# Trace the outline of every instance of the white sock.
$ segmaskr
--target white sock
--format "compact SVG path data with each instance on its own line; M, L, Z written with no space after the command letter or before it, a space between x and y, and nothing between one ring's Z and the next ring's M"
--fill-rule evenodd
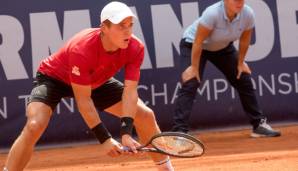
M172 165L169 157L167 157L167 158L161 161L155 163L159 171L174 171L174 169Z

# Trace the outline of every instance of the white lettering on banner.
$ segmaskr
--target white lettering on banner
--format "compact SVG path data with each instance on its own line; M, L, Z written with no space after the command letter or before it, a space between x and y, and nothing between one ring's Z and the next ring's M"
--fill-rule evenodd
M273 96L278 94L283 95L288 94L292 94L296 93L298 96L298 73L296 72L291 74L289 73L281 73L277 75L272 74L268 77L263 77L260 75L257 76L256 79L251 79L253 86L253 88L257 90L259 96L264 96L264 92L269 90ZM197 92L199 96L196 96L201 100L214 101L218 101L222 99L218 94L224 94L229 93L232 100L236 98L236 90L229 84L227 80L219 78L217 79L205 80L203 85L201 85ZM174 91L170 91L167 87L167 83L163 83L162 85L153 84L151 85L139 85L139 90L142 89L146 91L150 91L151 95L152 103L146 100L146 105L150 104L154 106L168 104L167 101L168 98L173 97L170 104L174 104L177 97L177 92L181 87L181 83L177 82ZM156 104L155 96L164 96L164 104ZM161 88L158 86L163 86L163 92L158 94L154 91ZM219 87L219 84L221 84L224 86ZM293 87L293 86L295 86L295 91ZM151 89L148 88L151 87Z
M173 50L179 52L179 43L183 30L199 16L198 2L181 3L181 22L178 18L170 5L168 4L151 5L152 20L154 47L155 56L150 58L147 47L145 53L145 58L141 69L152 69L153 65L159 68L174 67ZM64 12L64 21L60 24L64 27L60 30L56 14L55 12L30 13L30 31L31 39L26 37L26 40L31 40L32 62L32 67L30 70L34 76L40 61L51 53L55 51L70 37L77 32L83 29L91 26L90 22L90 14L89 10L72 10ZM21 59L29 56L20 56L19 52L24 44L25 35L21 23L14 17L6 15L0 15L0 35L2 39L0 46L0 62L7 80L28 79L28 73ZM275 31L273 19L271 10L265 1L247 0L247 3L254 9L256 17L256 43L249 48L247 56L247 61L257 61L266 58L272 50L275 38ZM281 54L283 58L294 57L298 57L298 52L297 48L298 40L298 28L297 19L298 1L290 0L276 0L280 39ZM134 30L136 34L145 44L145 40L141 26L140 21L136 20ZM155 57L155 65L150 59ZM141 20L145 22L150 22L152 21ZM135 11L135 7L130 7Z
M178 91L181 87L182 86L180 82L178 82L175 88L173 95L171 99L171 102L169 103L173 104L175 101L175 100L178 96L177 95Z
M246 61L256 61L261 60L267 57L272 50L274 43L274 26L273 17L269 7L264 1L248 0L246 0L247 4L252 7L255 13L255 27L256 41L254 45L251 45L249 49L248 49Z
M1 110L0 108L0 115L5 119L7 119L8 114L7 116L8 112L7 107L7 97L3 97L2 99L3 103L3 106Z
M144 85L138 85L138 90L142 89L147 90L148 90L148 86ZM147 106L149 103L149 101L144 101L144 102ZM143 99L142 98L142 100L143 100Z
M59 114L61 113L61 104L63 104L70 113L74 113L75 111L74 99L72 98L66 98L64 99L65 98L61 99L61 100L60 104L59 102L56 108L56 113ZM28 104L30 95L20 95L19 94L18 99L24 99L24 109L26 109L27 105Z
M63 98L62 98L60 103L57 105L56 109L56 113L59 114L61 113L61 104L62 104L67 108L70 113L74 113L75 109L74 111L75 108L74 103L74 99L72 98L67 98L67 100ZM66 101L69 100L69 102Z
M173 52L173 46L179 53L179 42L184 29L194 21L198 16L198 3L182 3L181 5L182 21L182 25L178 20L176 15L170 5L152 5L151 9L152 13L154 41L155 46L156 66L158 68L170 67L174 67Z
M226 80L222 79L214 79L214 94L215 100L218 100L218 94L221 93L225 92L228 88L228 84ZM219 83L223 83L224 86L222 86L224 87L220 89L218 85Z
M297 71L294 75L294 82L295 88L295 92L298 93L298 76Z
M259 75L258 77L259 89L260 96L263 96L264 91L263 89L263 85L265 85L265 88L266 86L268 90L274 95L276 94L275 83L274 85L275 79L273 74L271 74L271 88L270 86L266 81L263 76Z
M236 95L235 97L235 88L232 87L231 90L231 95L232 99L235 99Z
M253 79L251 79L252 83L254 89L256 90L257 86L255 80Z
M274 96L278 94L282 95L286 95L290 94L298 96L298 73L297 72L293 73L281 73L277 75L272 74L265 78L259 75L254 79L252 79L253 85L258 85L258 95L263 96L265 91L263 86L265 86ZM225 98L221 98L218 96L219 94L230 93L231 95L231 100L235 99L235 91L229 84L225 79L219 79L206 80L204 85L201 86L205 87L198 91L199 96L198 97L200 102L205 100L209 101L211 100L213 101L228 100L225 95ZM138 91L143 90L151 92L149 99L151 98L151 102L149 101L145 101L145 104L155 106L168 104L168 98L172 97L172 100L170 104L173 104L177 96L177 91L181 86L180 82L176 82L176 87L172 92L167 88L168 84L164 83L160 85L156 84L146 85L140 84L138 87ZM61 103L57 104L56 113L59 114L61 113L61 105L65 106L67 111L64 111L65 114L73 113L76 112L73 98L67 99L62 99ZM6 119L10 116L8 114L9 109L7 103L8 100L7 97L1 97L0 104L0 117ZM28 101L30 95L19 95L17 99L24 99L26 105ZM156 98L159 96L164 97L163 103L156 103ZM160 89L163 88L162 92L156 93L156 89ZM223 88L219 88L220 83L224 85ZM204 94L205 90L209 93ZM212 94L211 98L209 95ZM171 82L171 87L173 84ZM146 100L145 98L141 100ZM25 114L25 107L24 112ZM295 86L295 88L292 87Z
M290 78L291 77L290 74L286 73L283 73L278 76L278 81L279 83L287 88L286 90L279 89L278 92L282 94L290 94L292 92L292 88L291 84L283 80L284 77Z
M31 35L32 47L33 76L34 76L39 64L41 60L57 50L61 47L63 43L76 33L82 30L82 29L91 27L90 19L89 10L74 10L72 11L64 11L64 15L63 34L61 34L55 12L33 13L30 14Z
M157 93L156 94L155 85L151 85L152 101L152 105L155 105L156 103L156 102L155 98L159 96L164 97L164 104L168 104L168 98L167 91L168 93L167 88L167 84L164 83L163 86L163 92Z
M283 58L294 57L298 57L298 26L296 13L298 10L298 1L296 0L276 0L277 6L278 15L279 23L280 44L281 48L281 55Z
M210 85L210 81L208 80L204 81L203 85L202 86L201 84L197 91L200 95L204 95L203 94L206 89L207 95L207 100L210 101L211 99Z
M133 33L145 44L145 40L139 20L135 20L134 23L133 29ZM145 49L144 60L142 64L141 69L150 69L152 68L152 64L149 56L148 49L146 46ZM135 7L131 7L131 9L138 17Z
M25 100L25 104L24 102L25 105L24 107L26 110L27 104L28 104L30 95L20 95L19 94L18 99L24 99Z
M2 42L0 45L0 64L2 64L7 80L23 79L28 78L28 76L23 63L20 56L19 51L22 47L24 43L24 33L23 28L20 22L15 18L11 16L4 15L0 15L0 34L2 38Z

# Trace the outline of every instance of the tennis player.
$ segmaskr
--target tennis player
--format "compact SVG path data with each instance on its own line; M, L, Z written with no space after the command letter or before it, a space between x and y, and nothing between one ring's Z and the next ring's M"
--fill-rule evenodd
M254 12L249 6L245 4L245 0L222 0L210 6L209 6L197 20L185 30L183 37L180 43L181 60L184 65L188 66L182 74L182 87L178 92L178 97L176 100L174 115L174 122L173 131L188 132L189 130L188 122L195 97L196 99L197 89L200 85L202 81L206 62L209 61L224 74L229 83L237 90L244 110L248 116L249 120L253 127L251 137L273 137L280 136L280 132L272 129L266 122L267 119L259 106L251 80L251 71L245 60L246 54L251 41L251 37L254 26ZM236 50L233 44L235 40L239 40L239 51Z
M62 97L75 97L79 111L88 126L102 145L104 152L113 157L118 156L125 153L121 147L126 146L132 149L133 153L137 153L136 148L141 145L131 137L134 125L141 143L145 143L154 135L160 132L153 111L149 108L138 98L137 87L140 76L140 67L143 61L144 55L144 46L141 41L132 34L133 20L135 16L128 6L120 2L111 2L105 6L101 12L101 26L98 28L91 28L83 30L73 37L58 51L42 61L38 69L34 85L27 108L27 122L21 134L14 143L8 155L4 170L7 171L20 171L25 168L31 157L35 145L46 128L56 106L60 101ZM100 119L97 110L109 112L121 119L121 129L120 133L122 142L120 143L113 138ZM157 154L150 154L155 163L159 171L174 171L168 156ZM125 68L125 77L124 84L112 77L122 68Z

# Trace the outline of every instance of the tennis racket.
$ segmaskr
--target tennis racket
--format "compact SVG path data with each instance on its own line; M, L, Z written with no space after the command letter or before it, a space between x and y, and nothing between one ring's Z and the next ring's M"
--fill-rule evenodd
M164 154L176 157L185 158L189 158L198 157L204 154L204 146L202 142L194 137L190 135L184 133L174 132L163 132L152 137L147 144L144 145L137 148L138 151L148 152L152 152ZM131 151L128 147L124 147L124 151L125 150Z

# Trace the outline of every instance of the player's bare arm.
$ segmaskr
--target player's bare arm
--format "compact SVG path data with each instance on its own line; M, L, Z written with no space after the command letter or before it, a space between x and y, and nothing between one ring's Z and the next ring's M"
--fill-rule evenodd
M101 121L97 111L92 100L91 96L91 92L92 90L90 85L81 85L73 83L71 83L71 84L77 104L79 111L81 114L84 120L88 126L94 133L95 135L103 145L103 148L106 153L110 156L114 157L119 156L122 152L122 145L112 138L111 137L111 136L106 129Z
M182 78L183 82L195 77L200 81L199 74L199 66L201 55L202 49L202 45L203 41L207 38L212 31L206 27L200 24L199 23L197 30L195 39L192 47L191 62L191 66L188 67L182 74Z
M122 97L123 105L123 115L121 119L121 133L122 143L123 145L129 147L134 153L138 153L137 152L136 148L141 145L131 137L133 125L133 120L135 117L136 112L137 108L138 95L137 88L138 83L137 81L125 80L124 83L124 89Z
M101 122L100 118L91 98L91 86L89 85L81 85L73 83L71 83L75 98L77 103L78 109L85 121L89 128L93 128L94 127Z
M237 79L239 79L241 75L242 72L246 73L251 74L251 71L249 67L246 63L245 60L246 54L250 44L252 32L252 29L251 29L244 31L241 36L239 42L239 51L238 64L237 68L238 70Z
M124 89L122 97L123 103L123 117L130 117L134 118L136 113L137 108L138 94L137 89L138 83L137 81L125 80L124 83Z

